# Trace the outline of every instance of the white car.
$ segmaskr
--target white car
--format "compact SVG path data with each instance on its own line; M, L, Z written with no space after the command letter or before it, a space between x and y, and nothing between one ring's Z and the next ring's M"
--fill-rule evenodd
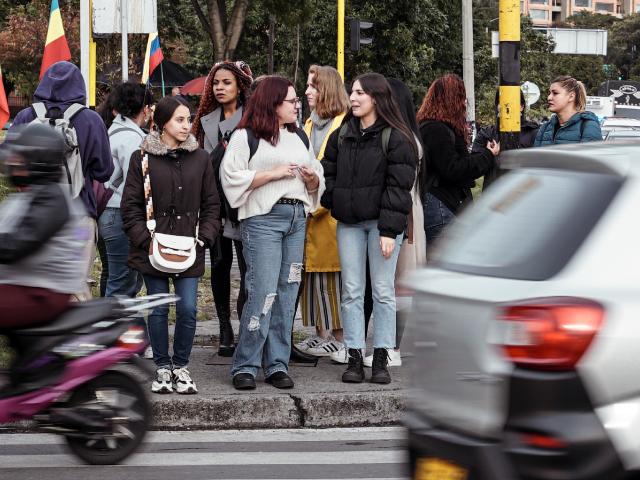
M640 119L623 117L607 117L602 121L601 128L603 139L605 139L608 133L613 130L618 131L629 129L629 130L640 129Z
M415 353L412 375L413 389L405 421L409 431L409 448L413 477L418 480L591 479L615 480L640 471L640 145L596 143L520 150L503 154L503 166L509 170L451 225L435 252L435 260L428 268L415 272L404 284L415 291L407 328L408 347Z

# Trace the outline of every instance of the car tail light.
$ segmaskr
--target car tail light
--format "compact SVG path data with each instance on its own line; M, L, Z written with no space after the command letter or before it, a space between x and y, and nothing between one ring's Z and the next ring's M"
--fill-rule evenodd
M527 368L543 370L571 370L585 352L602 325L605 310L600 304L587 300L571 298L549 298L506 307L499 320L503 330L500 343L505 354L514 364Z
M136 351L140 350L143 345L146 345L147 341L147 335L145 331L142 327L131 327L121 335L116 342L116 346L122 348L130 350Z
M547 449L563 449L567 448L567 444L562 440L558 438L552 436L534 433L527 433L521 435L521 441L526 445L538 448Z

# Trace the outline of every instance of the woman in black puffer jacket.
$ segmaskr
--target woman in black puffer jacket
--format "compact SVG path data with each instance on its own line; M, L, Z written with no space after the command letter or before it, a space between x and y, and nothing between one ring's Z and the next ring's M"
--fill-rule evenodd
M359 77L354 81L350 98L352 108L341 128L335 131L329 139L322 163L326 181L326 190L320 201L338 222L337 235L340 260L343 274L341 308L345 342L349 357L349 365L342 377L343 382L362 382L364 378L362 351L365 347L363 302L366 260L368 255L373 289L375 326L374 351L371 382L390 383L390 376L387 369L387 349L395 347L395 302L394 279L397 259L412 202L410 193L414 183L418 153L413 134L404 122L387 81L381 74L369 73Z
M466 121L466 94L463 80L456 75L449 74L435 80L427 92L417 115L423 144L428 153L427 158L427 180L422 189L424 197L424 222L428 251L439 236L442 230L471 198L471 191L476 179L494 169L496 164L495 158L500 152L500 145L494 141L489 142L476 153L469 153L468 138L468 129Z

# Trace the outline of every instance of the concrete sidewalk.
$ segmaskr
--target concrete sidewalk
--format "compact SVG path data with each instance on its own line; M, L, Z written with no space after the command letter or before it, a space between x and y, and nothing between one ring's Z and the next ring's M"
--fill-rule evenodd
M225 429L258 428L334 427L384 425L394 424L400 420L406 402L408 370L411 366L412 357L403 357L403 366L390 368L392 382L388 385L373 384L366 381L361 384L343 384L340 379L346 366L334 364L327 358L321 358L316 366L306 364L292 363L289 372L296 384L292 390L279 390L265 382L261 372L258 377L256 391L238 391L233 388L230 376L230 359L216 356L217 346L211 336L217 334L217 321L198 322L195 345L193 349L189 369L200 393L196 395L181 395L175 394L161 395L149 393L154 409L154 428L169 429ZM365 369L366 376L370 377L370 369ZM238 325L236 320L233 328L237 332ZM296 325L296 330L303 327Z

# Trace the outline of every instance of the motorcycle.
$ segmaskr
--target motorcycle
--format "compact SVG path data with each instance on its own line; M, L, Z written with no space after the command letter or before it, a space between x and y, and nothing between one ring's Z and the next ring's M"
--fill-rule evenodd
M7 373L9 382L0 392L0 425L32 419L38 432L62 434L72 452L88 464L100 465L117 464L133 453L143 440L151 422L151 408L145 392L140 385L140 373L151 373L149 367L141 357L149 343L144 320L139 314L144 310L176 301L180 298L169 293L133 298L104 298L76 304L52 323L40 327L0 332L7 337L16 357ZM125 364L133 364L133 369Z

